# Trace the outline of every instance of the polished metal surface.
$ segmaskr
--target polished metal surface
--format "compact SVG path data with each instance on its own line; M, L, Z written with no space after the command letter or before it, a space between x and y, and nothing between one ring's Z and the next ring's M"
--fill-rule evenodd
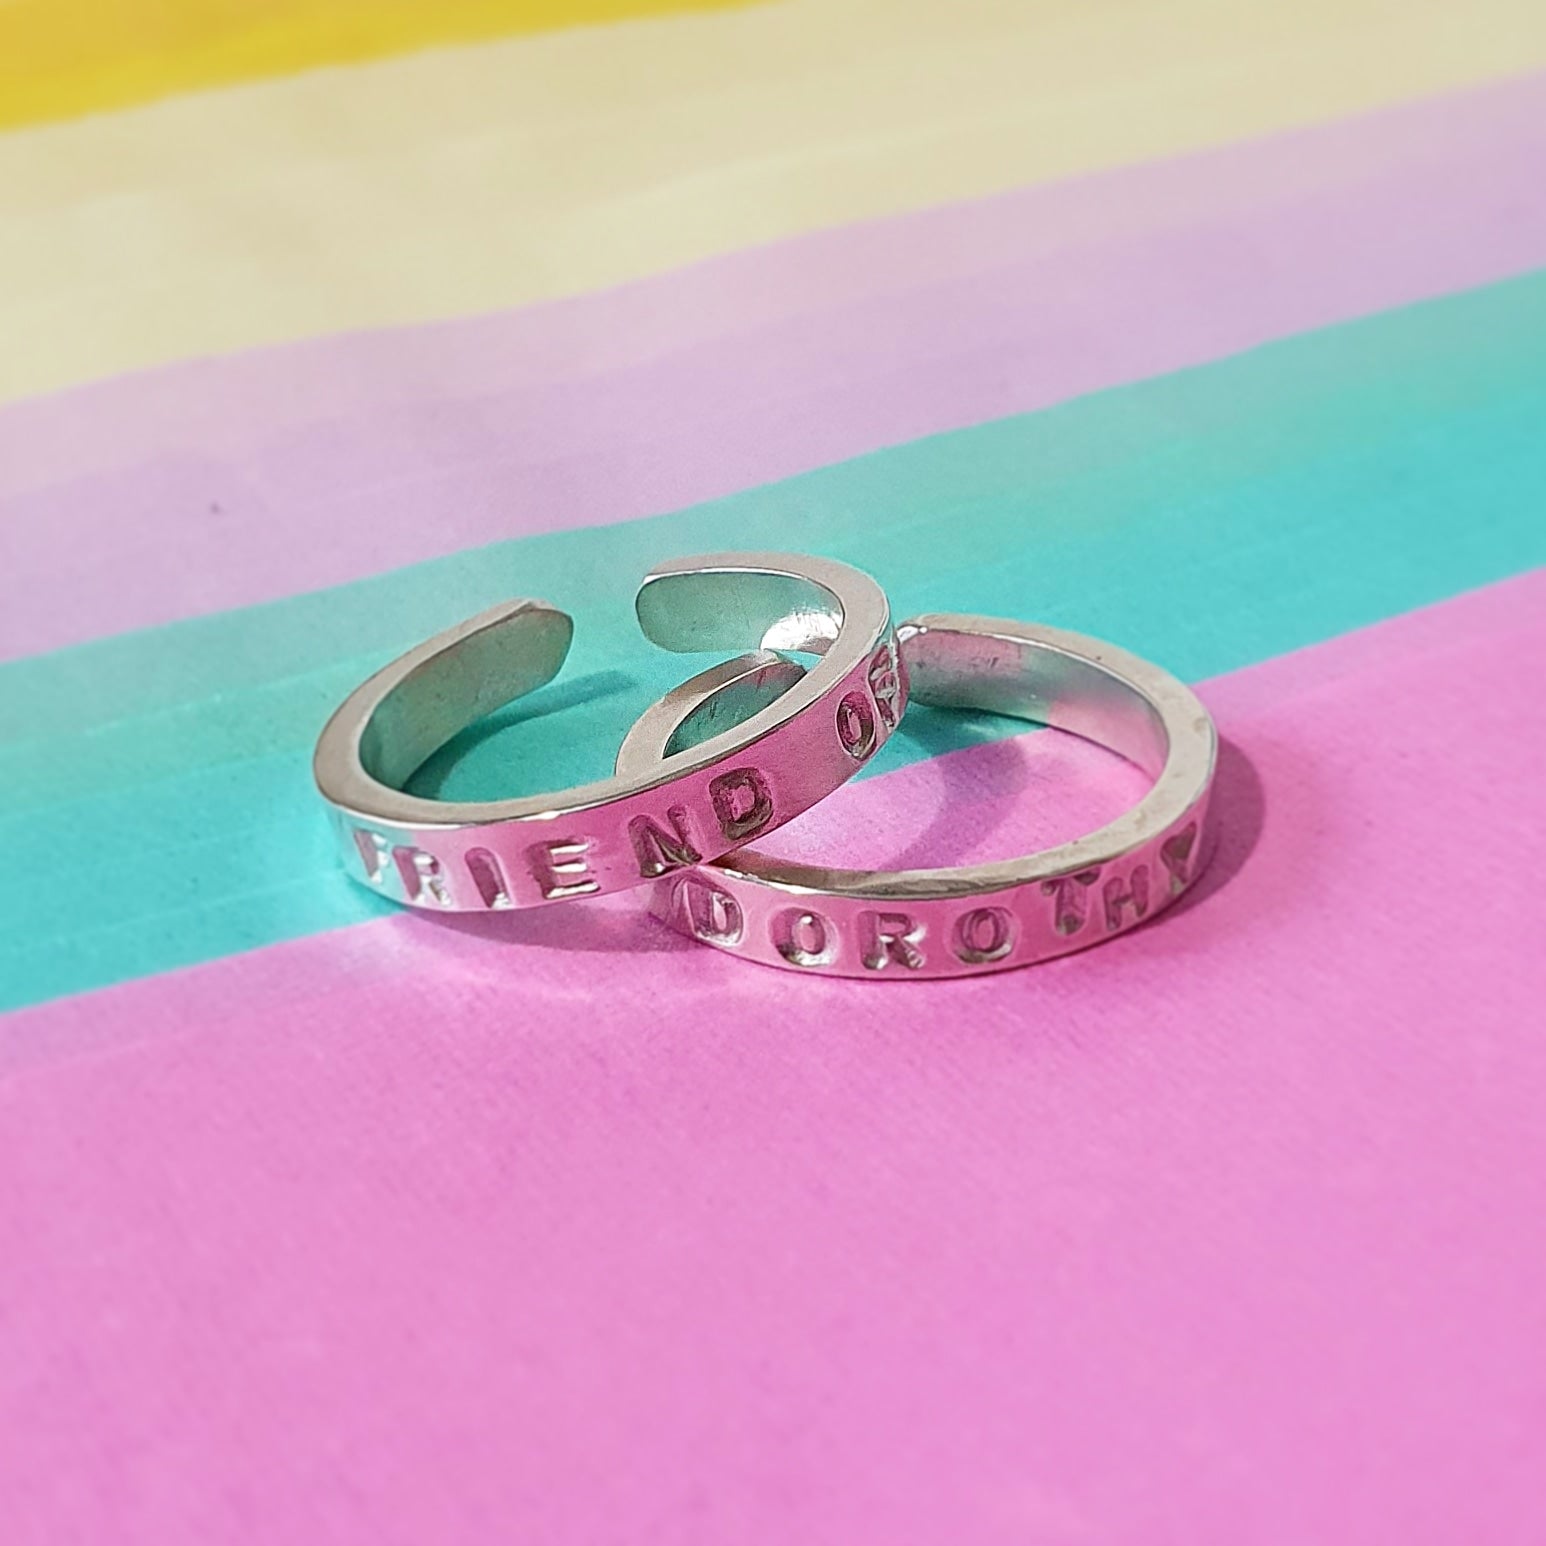
M1195 881L1209 853L1207 815L1216 758L1216 731L1196 695L1170 674L1112 645L1061 630L963 615L930 614L906 623L897 631L912 698L916 702L1001 712L1070 731L1127 757L1155 780L1140 804L1086 838L1022 858L976 865L902 871L842 870L776 860L747 847L716 863L661 880L652 896L654 911L683 932L740 957L792 970L886 980L973 974L1031 964L1099 943L1161 913ZM743 708L791 686L800 666L749 655L684 684L643 714L619 750L618 770L636 773L722 720L727 693Z
M493 802L445 802L407 794L401 787L429 755L472 721L552 680L564 663L573 633L569 616L543 601L517 600L491 609L432 638L384 668L351 694L322 731L314 757L315 780L332 813L343 862L355 878L399 902L442 912L518 908L619 890L719 856L793 818L850 778L888 737L904 710L906 689L886 598L871 578L843 564L803 556L726 553L672 562L648 574L635 601L639 624L651 642L677 652L759 647L762 664L783 666L775 650L805 651L822 657L778 696L749 700L721 673L700 676L725 692L719 708L699 707L699 737L612 778L560 792Z

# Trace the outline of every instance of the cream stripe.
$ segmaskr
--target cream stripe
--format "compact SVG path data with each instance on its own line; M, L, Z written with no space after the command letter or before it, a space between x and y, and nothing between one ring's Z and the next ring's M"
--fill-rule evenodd
M136 367L320 333L475 312L596 288L765 239L1309 122L1546 63L1546 7L1533 0L1474 0L1462 13L1446 0L1302 0L1293 6L1240 5L1237 0L1170 0L1162 5L1089 0L1077 7L1007 0L792 0L786 4L505 41L243 87L0 137L0 208L8 213L0 257L0 398L26 395Z

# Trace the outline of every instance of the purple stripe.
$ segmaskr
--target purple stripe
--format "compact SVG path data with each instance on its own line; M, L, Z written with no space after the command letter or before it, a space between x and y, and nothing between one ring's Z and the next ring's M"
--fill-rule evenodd
M5 531L11 602L0 617L0 659L345 581L500 538L622 520L692 503L911 438L1038 407L1106 386L1203 362L1284 335L1500 279L1546 264L1546 76L1287 136L800 239L579 300L456 323L329 339L166 369L11 407L0 414L0 528ZM422 494L384 509L373 492L387 483Z

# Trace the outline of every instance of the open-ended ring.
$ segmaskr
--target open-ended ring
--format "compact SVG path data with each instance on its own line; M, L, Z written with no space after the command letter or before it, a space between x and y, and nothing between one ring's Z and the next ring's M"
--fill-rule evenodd
M788 692L750 714L732 691L701 716L698 743L627 774L557 793L490 802L446 802L409 795L400 787L433 752L474 720L552 680L566 659L574 629L569 616L544 602L523 599L498 605L422 643L370 678L348 697L321 732L314 758L314 777L332 815L344 865L355 877L395 901L440 912L520 908L620 890L708 860L787 822L852 777L888 737L903 713L907 693L886 596L867 574L831 560L762 553L727 553L679 560L647 575L635 599L638 622L650 641L675 652L745 649L749 642L823 657Z
M662 879L652 895L652 911L682 932L742 958L796 971L897 980L979 974L1043 961L1102 942L1162 912L1197 879L1210 850L1207 814L1216 758L1216 731L1208 712L1190 690L1165 671L1105 643L1062 630L964 615L928 614L901 625L898 635L913 702L1004 713L1069 731L1121 754L1156 780L1140 803L1090 836L1024 858L969 866L889 872L830 869L781 860L744 848L720 862ZM619 751L618 768L636 771L691 740L718 717L717 697L736 690L743 706L787 687L801 667L772 657L747 655L685 683L641 715Z

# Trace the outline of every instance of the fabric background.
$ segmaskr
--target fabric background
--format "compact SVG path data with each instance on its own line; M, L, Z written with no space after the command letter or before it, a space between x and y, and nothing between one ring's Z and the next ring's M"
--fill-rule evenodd
M0 10L0 1314L0 1540L11 1543L842 1543L1531 1543L1546 1531L1546 975L1539 946L1546 853L1546 10L1525 0L1243 6L1220 0L457 1L443 5L16 0ZM458 797L546 789L600 773L638 710L685 672L632 631L632 588L658 558L729 546L800 548L870 568L896 607L1034 618L1107 636L1194 681L1221 726L1221 850L1200 889L1157 926L1030 972L908 987L789 978L671 936L627 896L497 922L395 915L337 871L308 773L316 731L349 686L419 638L506 595L541 594L577 616L565 676L424 769L424 784ZM884 865L1002 857L1088 829L1135 795L1134 771L1088 747L993 720L917 711L866 775L778 837L783 852Z

